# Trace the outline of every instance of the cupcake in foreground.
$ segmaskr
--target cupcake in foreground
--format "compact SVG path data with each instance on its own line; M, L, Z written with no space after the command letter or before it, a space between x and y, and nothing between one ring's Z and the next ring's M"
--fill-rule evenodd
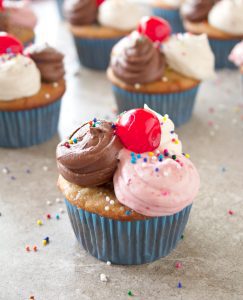
M35 25L36 27L37 19L33 11L28 7L28 3L25 1L0 1L0 31L4 31L15 36L25 45L27 45L33 42L35 37L34 30Z
M108 0L104 1L88 0L82 0L72 1L66 0L64 3L64 15L69 24L69 27L73 35L81 64L88 68L100 70L104 70L108 67L110 54L111 50L115 43L135 28L141 17L148 14L150 12L144 6L134 3L132 3L128 0Z
M184 28L180 14L180 6L182 2L182 0L152 0L151 3L153 10L153 14L159 17L163 18L169 22L172 28L174 34L175 33L180 33L184 32Z
M243 82L243 41L242 41L236 45L231 52L229 58L229 60L235 64L239 69L242 76L242 84Z
M184 26L186 30L194 34L200 34L205 33L209 36L209 41L216 58L216 69L227 68L235 68L234 64L229 61L228 57L233 47L243 39L243 0L207 0L203 1L195 0L185 0L181 7L181 12L184 22Z
M56 134L59 116L61 98L65 91L63 55L47 45L38 46L34 45L29 48L25 49L24 54L20 41L18 45L15 39L12 41L10 36L1 34L0 37L0 116L0 147L5 147L16 148L32 146L46 141ZM6 47L9 53L4 53L2 47L3 43Z
M151 262L167 255L175 248L180 240L186 226L193 201L199 190L200 180L197 170L189 159L189 155L182 153L182 145L175 132L173 123L167 115L163 117L147 108L143 109L136 109L126 112L120 116L115 124L102 120L95 119L83 125L56 147L57 163L60 174L58 181L58 185L64 196L71 224L77 239L84 249L97 258L103 261L109 261L114 264L141 264Z
M159 18L143 18L139 29L123 39L114 46L111 56L110 66L107 72L108 77L112 84L112 88L117 102L119 112L125 111L137 107L142 107L146 103L153 109L162 114L168 113L173 120L176 126L181 125L189 120L192 114L194 104L198 89L201 81L207 79L211 78L215 75L214 70L214 57L210 48L206 35L197 36L189 34L180 34L169 36L170 29L168 23ZM161 36L156 36L157 28L161 26ZM159 26L151 27L152 21ZM162 42L161 46L158 46L158 41Z

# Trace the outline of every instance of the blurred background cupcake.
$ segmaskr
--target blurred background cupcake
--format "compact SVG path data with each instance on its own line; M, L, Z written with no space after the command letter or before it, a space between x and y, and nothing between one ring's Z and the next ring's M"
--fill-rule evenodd
M201 80L209 79L214 77L214 57L209 45L208 40L206 35L199 36L187 34L188 33L172 35L162 42L162 46L158 47L156 42L153 43L151 39L144 34L134 30L133 33L124 38L114 46L111 56L110 66L107 72L108 78L112 84L112 89L115 96L119 112L125 111L137 107L143 107L146 103L153 109L162 114L168 114L177 127L188 121L191 117L196 97ZM148 33L153 32L148 28ZM153 30L157 31L155 27Z
M0 31L4 31L9 33L15 36L25 45L27 45L33 42L35 37L34 30L37 23L37 19L34 13L29 6L28 1L10 1L6 0L4 1L0 0Z
M180 241L189 217L192 203L198 192L200 183L198 172L187 155L182 155L182 145L174 131L174 125L168 117L163 117L148 109L134 109L121 115L116 124L103 120L95 119L83 125L57 146L57 163L60 174L58 181L58 185L66 200L66 205L73 230L78 241L86 251L102 261L126 265L148 263L170 254Z
M105 70L109 63L110 52L115 43L135 28L141 17L149 14L149 9L142 5L137 4L127 0L107 0L103 2L98 6L96 0L77 0L73 1L67 0L64 3L64 14L72 34L73 34L79 58L82 65L88 68L100 70Z
M22 54L23 50L21 43L18 50L16 42L12 48L11 42L11 38L6 35L0 37L0 45L4 43L8 53L1 53L0 58L0 147L9 147L13 148L26 147L45 142L57 133L59 115L61 99L65 91L64 71L63 62L63 55L48 45L33 45L25 50L24 54ZM8 45L6 42L6 37L8 37Z
M208 35L210 44L215 55L216 61L216 69L227 68L235 68L234 64L227 59L232 49L243 37L243 0L207 0L203 1L199 0L185 0L181 7L181 12L184 22L184 26L187 31L196 34L206 33Z

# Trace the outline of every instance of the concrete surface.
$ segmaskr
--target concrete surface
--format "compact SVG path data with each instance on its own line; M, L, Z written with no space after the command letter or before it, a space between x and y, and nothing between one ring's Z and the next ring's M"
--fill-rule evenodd
M202 186L194 205L184 239L171 255L152 264L134 267L110 266L96 260L79 247L72 231L66 212L61 213L60 208L65 208L63 202L57 204L55 199L61 196L56 187L57 172L55 162L55 148L58 141L58 137L40 146L29 149L15 150L0 149L0 233L0 299L16 300L26 300L32 295L38 300L115 299L130 299L127 294L130 289L136 299L194 300L209 299L243 300L243 176L242 172L243 160L243 101L240 86L240 75L236 72L225 71L220 73L215 81L203 83L191 122L178 130L185 151L191 154L191 158L198 168L201 176ZM42 18L37 31L39 40L47 39L69 54L66 58L68 89L63 103L60 126L60 132L63 137L84 120L98 116L114 117L112 110L115 106L109 86L104 74L79 69L71 39L63 24L57 22L54 3L50 1L38 1L34 7ZM99 278L101 273L108 275L108 283L102 283ZM50 245L42 247L42 238L50 237ZM177 261L182 263L182 269L174 268ZM35 224L39 218L43 221L42 227ZM30 245L31 252L25 252L25 245ZM46 219L47 212L53 216L51 220ZM37 245L38 252L32 250L33 245ZM60 220L55 219L56 213L60 214ZM181 281L182 289L176 288ZM4 172L5 167L9 168L9 173ZM48 206L46 201L51 201L52 205ZM234 215L228 214L231 209ZM56 26L49 26L50 22Z

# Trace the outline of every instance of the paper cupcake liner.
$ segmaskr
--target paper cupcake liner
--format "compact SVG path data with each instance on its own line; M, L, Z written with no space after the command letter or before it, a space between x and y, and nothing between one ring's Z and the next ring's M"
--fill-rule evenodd
M215 56L215 65L216 69L224 69L222 68L236 69L236 66L231 62L230 62L228 58L231 52L235 45L241 41L240 39L228 40L221 40L213 39L209 38L210 45Z
M75 42L79 58L80 61L82 65L88 68L98 70L102 70L102 71L106 70L109 64L110 60L110 54L113 47L121 38L109 39L87 39L78 37L74 37Z
M104 261L109 261L113 264L131 265L149 263L168 255L177 245L180 240L186 226L192 205L188 206L178 213L170 216L158 217L140 221L119 221L100 216L80 209L73 205L67 200L65 201L73 230L78 241L85 250L98 259Z
M63 4L64 0L56 0L58 11L61 18L62 19L64 19L63 12Z
M153 14L156 16L163 18L169 22L172 28L174 34L175 33L181 33L185 32L185 30L180 16L179 9L176 10L176 9L171 10L159 8L160 7L153 7Z
M30 146L42 143L52 138L57 132L58 123L61 100L59 100L47 106L29 110L17 111L12 112L10 111L0 111L0 147L15 148L29 147Z
M130 92L113 85L112 87L116 100L118 107L118 111L119 113L135 108L144 107L144 104L147 104L150 108L163 115L168 114L173 121L175 126L179 126L189 121L191 117L195 101L199 86L193 88L189 90L177 93L159 94L150 94Z

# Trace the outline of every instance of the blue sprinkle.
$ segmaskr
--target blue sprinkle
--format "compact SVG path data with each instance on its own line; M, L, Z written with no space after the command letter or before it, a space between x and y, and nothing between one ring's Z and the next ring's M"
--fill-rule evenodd
M147 158L144 158L143 161L146 162L147 162Z
M116 125L114 124L113 123L111 127L113 128L111 129L116 129Z
M174 131L169 132L172 134L174 134Z
M140 159L141 158L141 154L137 154L137 158Z
M135 153L133 152L131 152L131 156L134 157L135 157Z
M131 214L131 211L128 210L124 213L128 216L132 215Z
M158 172L159 172L159 168L156 168L155 171Z
M93 121L95 124L97 122L97 118L94 118Z
M182 285L180 281L177 286L177 288L182 288Z
M56 217L57 220L61 219L60 218L59 214L57 214Z
M43 240L46 240L47 243L49 243L49 237L47 237Z
M136 164L136 159L131 159L131 163L134 164Z
M73 141L75 143L77 143L77 138L74 138Z

